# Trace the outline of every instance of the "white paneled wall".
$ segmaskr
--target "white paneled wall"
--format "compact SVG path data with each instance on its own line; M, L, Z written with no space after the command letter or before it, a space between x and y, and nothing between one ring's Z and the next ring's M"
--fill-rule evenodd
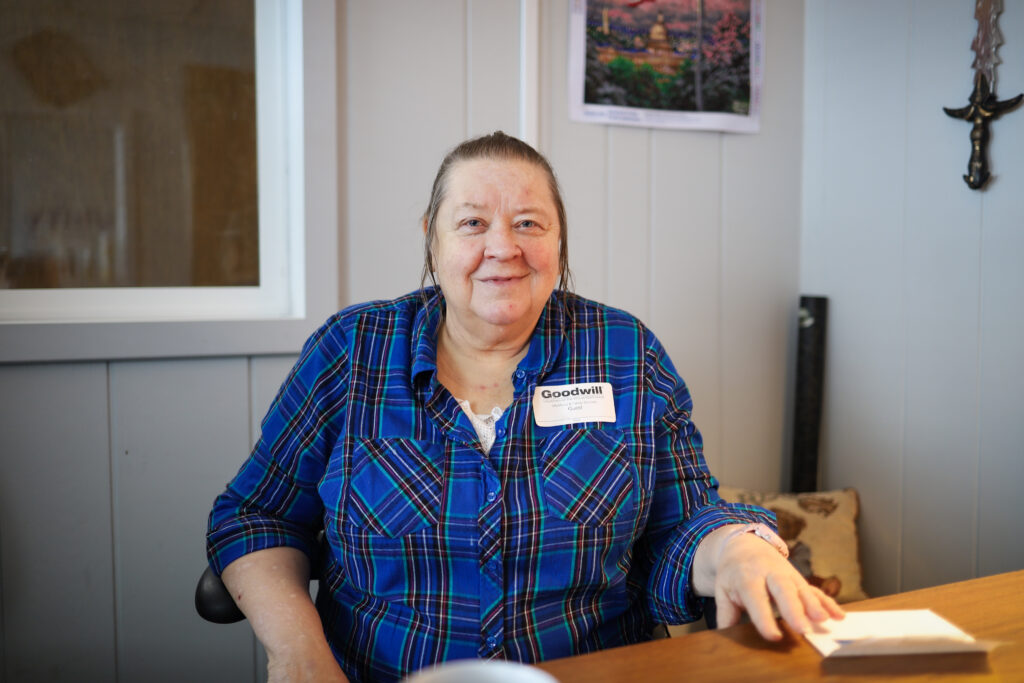
M973 2L922 2L880 0L855 3L833 1L807 3L807 63L802 288L831 298L823 456L828 486L856 486L861 493L863 552L868 592L887 593L1024 567L1024 506L1016 492L1024 488L1024 277L1024 111L1012 112L993 124L989 154L994 177L985 191L971 191L962 180L970 151L969 124L946 117L941 107L965 105L972 83ZM1000 23L1007 42L1001 49L997 91L1003 99L1024 91L1024 3L1008 2Z
M0 513L0 584L3 594L3 673L9 681L50 681L111 680L115 665L115 614L113 557L111 474L106 364L85 364L0 367Z
M204 532L212 500L237 470L254 439L258 423L295 357L269 357L0 366L3 406L0 415L0 572L3 582L3 672L9 681L112 681L255 680L257 661L254 640L247 625L218 626L201 621L192 605L193 590L205 563Z

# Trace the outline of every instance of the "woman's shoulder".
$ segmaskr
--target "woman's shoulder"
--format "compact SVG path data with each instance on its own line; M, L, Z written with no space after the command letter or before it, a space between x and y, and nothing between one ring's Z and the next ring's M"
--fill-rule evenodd
M573 322L578 325L589 326L599 325L620 327L625 326L637 329L646 329L642 321L636 316L625 310L584 297L575 293L558 290L556 295L562 303Z
M368 318L414 318L422 310L436 299L435 293L429 288L428 290L417 290L393 299L381 299L352 304L335 313L326 321L325 326L337 326L348 327Z
M662 344L649 327L637 316L624 309L599 302L570 292L557 291L566 312L566 329L570 331L570 336L581 338L603 337L611 343L622 348L633 348L639 353L652 352L659 355L662 351Z
M430 305L435 299L434 292L427 290L418 290L396 298L372 300L349 305L330 316L310 337L309 342L315 343L325 339L333 339L343 346L346 339L350 339L355 335L388 330L388 334L398 334L411 328L420 312Z

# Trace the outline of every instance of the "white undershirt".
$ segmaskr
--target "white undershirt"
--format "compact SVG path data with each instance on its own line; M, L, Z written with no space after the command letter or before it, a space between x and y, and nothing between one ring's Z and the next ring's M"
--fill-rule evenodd
M473 413L469 400L456 399L459 405L469 418L477 434L484 452L488 454L496 438L495 427L496 421L500 419L504 411L496 406L492 408L491 413L482 415Z

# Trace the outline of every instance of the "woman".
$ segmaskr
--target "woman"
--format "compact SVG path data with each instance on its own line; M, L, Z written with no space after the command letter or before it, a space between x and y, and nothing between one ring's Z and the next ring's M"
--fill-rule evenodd
M398 299L355 306L338 313L311 338L272 406L252 455L213 506L208 537L210 559L268 651L271 680L390 680L440 661L475 657L538 661L648 639L654 622L681 623L700 618L703 596L716 598L719 626L735 624L745 610L766 639L780 639L772 602L795 632L841 611L831 599L806 583L785 559L785 545L769 528L771 514L758 508L722 503L703 459L699 434L690 420L691 397L655 336L630 315L569 294L564 208L553 172L542 156L520 140L498 133L465 142L448 155L438 171L425 219L425 273L436 285ZM306 592L319 529L326 547L317 561L321 579L316 608Z

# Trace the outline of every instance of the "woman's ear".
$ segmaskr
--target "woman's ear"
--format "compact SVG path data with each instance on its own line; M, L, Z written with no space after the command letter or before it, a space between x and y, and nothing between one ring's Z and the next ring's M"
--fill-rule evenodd
M422 219L422 226L421 224L423 234L426 235L428 231L428 218L425 214Z

